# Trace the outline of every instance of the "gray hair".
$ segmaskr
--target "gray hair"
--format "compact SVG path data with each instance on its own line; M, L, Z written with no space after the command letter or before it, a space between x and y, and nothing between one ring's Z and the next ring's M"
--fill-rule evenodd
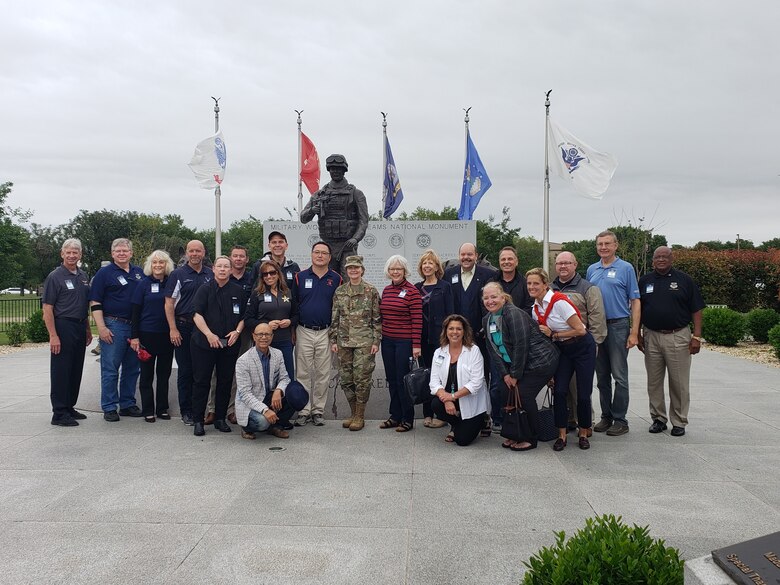
M122 246L127 246L131 253L133 250L132 242L126 238L117 238L112 241L111 248L112 253L117 247Z
M143 269L144 274L148 276L152 276L152 261L155 259L163 260L166 264L165 269L165 276L168 276L174 269L174 264L170 256L166 251L158 249L152 252L147 258L144 264Z
M76 249L80 252L82 251L82 245L81 241L77 238L67 238L63 243L61 249L63 251L69 248Z
M392 280L390 276L389 271L390 267L396 264L400 264L404 271L404 278L406 279L410 275L410 271L407 259L400 255L396 254L389 257L386 262L384 268L384 273L387 278Z

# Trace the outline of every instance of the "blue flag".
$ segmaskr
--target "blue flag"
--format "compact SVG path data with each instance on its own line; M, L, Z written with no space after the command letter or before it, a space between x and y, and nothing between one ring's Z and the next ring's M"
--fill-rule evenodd
M467 133L467 149L463 185L462 194L460 207L458 213L458 220L471 220L481 198L484 194L492 185L475 147L470 137L470 133Z
M396 211L404 197L400 184L389 142L385 134L385 158L384 181L383 185L384 205L383 217L387 219Z

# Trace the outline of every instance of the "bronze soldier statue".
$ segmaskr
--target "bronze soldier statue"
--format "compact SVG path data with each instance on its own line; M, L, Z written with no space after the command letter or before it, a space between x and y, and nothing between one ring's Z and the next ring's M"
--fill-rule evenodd
M330 268L346 277L344 264L347 257L357 254L358 243L365 235L368 224L368 212L366 199L363 192L343 178L349 167L344 155L334 154L326 158L326 167L331 177L331 181L313 195L301 213L301 222L305 224L318 215L319 235L331 248Z

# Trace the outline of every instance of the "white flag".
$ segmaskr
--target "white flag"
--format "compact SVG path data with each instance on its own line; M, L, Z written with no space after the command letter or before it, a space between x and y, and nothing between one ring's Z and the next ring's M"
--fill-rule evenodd
M216 134L198 143L189 165L194 174L200 187L204 189L214 189L223 182L226 163L226 149L221 131Z
M583 142L555 123L552 119L548 117L548 155L550 168L582 194L595 199L601 199L603 194L607 189L617 166L617 160L611 154L599 152Z

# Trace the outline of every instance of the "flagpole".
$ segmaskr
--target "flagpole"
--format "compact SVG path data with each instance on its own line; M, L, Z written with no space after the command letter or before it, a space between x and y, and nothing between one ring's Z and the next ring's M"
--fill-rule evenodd
M546 110L545 118L545 122L544 179L544 215L543 238L543 268L549 274L549 204L549 189L550 185L549 178L549 170L548 147L549 113L550 103L549 96L552 91L552 89L546 92L545 108Z
M298 141L298 208L299 222L303 205L302 184L301 174L302 168L302 151L301 126L302 122L301 115L304 110L293 110L297 113Z
M219 184L215 189L215 258L221 255L221 186ZM215 135L219 130L219 115L220 109L218 104L221 98L212 97L215 103L214 107L215 117Z
M468 147L469 125L469 112L472 107L464 108L465 116L464 120L465 124L465 160L468 156Z
M387 172L387 134L386 132L387 124L386 120L387 114L380 111L383 119L382 126L383 130L382 158L383 162L381 178L382 176L382 211L381 215L383 221L387 219L384 215L386 207L386 199L387 193L385 189L384 180L385 175Z

